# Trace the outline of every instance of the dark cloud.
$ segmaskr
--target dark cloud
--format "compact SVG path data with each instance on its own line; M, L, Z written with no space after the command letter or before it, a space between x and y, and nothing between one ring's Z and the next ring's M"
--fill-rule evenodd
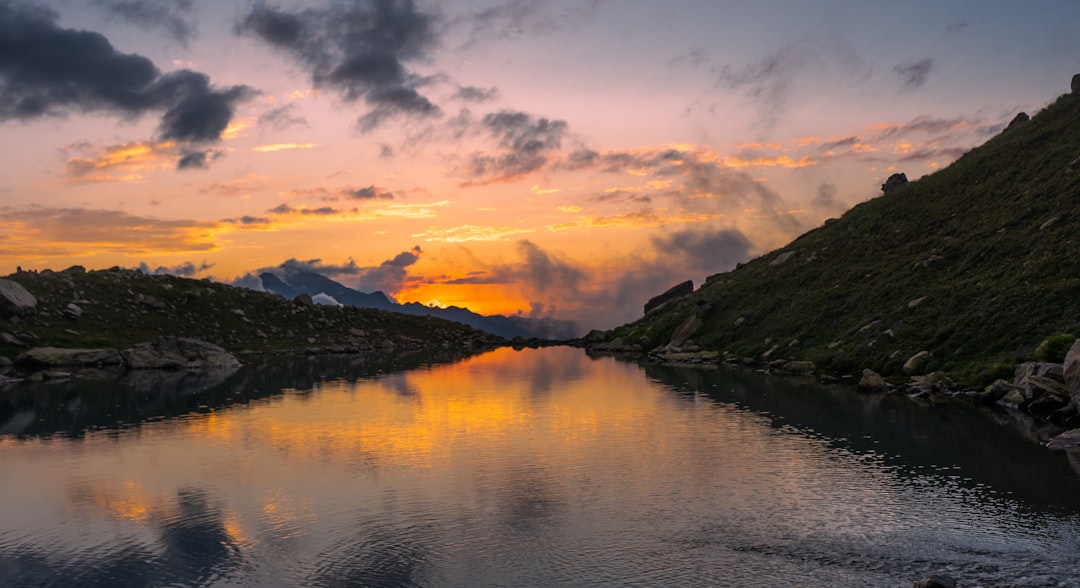
M854 49L840 38L833 37L822 39L814 38L806 39L782 48L754 62L738 67L727 65L714 70L717 75L716 86L741 92L752 101L758 112L760 124L767 128L775 126L786 114L788 105L800 90L799 79L813 72L821 72L833 67L863 76L870 69Z
M842 212L847 209L846 205L838 200L838 189L834 184L826 182L820 185L815 195L811 201L813 207L827 214Z
M395 156L393 148L389 145L385 144L379 144L379 157L383 159L391 159Z
M290 273L301 272L312 272L337 281L364 292L373 292L378 291L391 294L401 289L409 281L408 268L415 264L423 253L421 247L417 246L410 250L400 253L376 266L367 267L358 265L351 257L345 264L326 264L320 259L301 260L289 259L276 267L251 271L248 275L258 275L264 271L286 276Z
M183 153L177 164L177 169L181 170L192 169L205 169L209 167L209 162L213 161L220 158L224 155L223 151L209 149L211 150L190 151Z
M238 33L252 35L283 51L307 68L314 87L333 89L346 101L362 100L371 108L357 123L361 130L371 130L394 116L427 117L441 115L440 109L417 90L429 80L408 71L406 62L424 58L438 40L434 17L419 10L412 0L373 0L369 2L336 3L324 8L292 11L270 7L259 1L236 27Z
M359 200L389 200L394 198L393 193L376 187L372 185L364 188L343 190L343 194L349 198Z
M305 260L298 260L294 258L290 258L281 264L276 268L269 268L262 270L257 270L260 272L275 269L298 272L310 272L319 274L325 277L335 277L356 275L362 270L351 257L345 264L339 265L330 265L324 264L320 258Z
M496 140L502 152L496 155L475 152L470 158L464 174L470 179L469 183L480 184L514 180L544 167L552 157L554 152L560 150L562 140L568 129L566 121L538 118L520 111L501 111L486 115L479 124Z
M248 227L255 227L259 226L270 225L272 221L268 218L264 217L257 217L246 215L241 217L223 220L220 222Z
M0 0L0 120L29 120L72 113L107 113L132 118L154 111L164 111L158 130L161 139L188 142L217 141L232 118L237 105L255 94L249 86L234 86L223 89L213 88L205 74L184 69L163 75L149 59L138 55L119 53L105 37L95 32L61 28L56 23L57 15L43 8Z
M341 210L328 206L317 208L295 208L284 203L267 211L268 213L281 215L292 214L297 214L307 216L334 216L342 213Z
M161 266L151 269L149 265L145 262L141 262L136 269L148 274L163 275L171 275L181 277L192 277L199 273L212 269L216 265L205 261L196 266L193 262L189 261L177 266Z
M195 35L195 25L192 13L193 0L93 0L96 4L112 15L139 26L161 29L185 46Z
M294 104L287 104L266 112L260 115L257 120L257 126L267 126L278 129L285 129L294 126L308 127L310 123L302 116L296 115L297 106Z
M927 58L922 60L914 62L905 62L894 67L893 70L898 76L898 80L902 88L907 89L919 88L925 84L930 74L938 68L937 63L931 58Z
M884 138L914 134L943 135L958 132L970 128L1000 128L997 123L989 124L981 120L962 117L947 119L928 116L919 116L906 123L886 126L879 131L879 137Z
M464 102L479 103L487 102L493 100L498 97L499 93L498 89L494 87L485 89L473 86L459 86L456 92L454 93L453 98Z
M958 32L966 29L971 26L969 22L965 21L960 21L949 24L946 28L946 31L950 33Z

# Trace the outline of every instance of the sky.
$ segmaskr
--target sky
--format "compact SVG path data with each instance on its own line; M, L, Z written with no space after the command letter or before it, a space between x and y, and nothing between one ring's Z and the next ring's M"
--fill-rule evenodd
M249 285L262 270L309 269L363 291L381 290L400 302L464 306L478 312L576 320L582 330L611 327L641 316L643 302L684 279L696 282L778 247L880 193L885 178L900 171L913 180L935 171L1002 130L1019 111L1033 114L1065 92L1080 67L1080 1L864 1L590 0L379 0L288 2L240 0L0 0L0 275L22 269L123 267Z

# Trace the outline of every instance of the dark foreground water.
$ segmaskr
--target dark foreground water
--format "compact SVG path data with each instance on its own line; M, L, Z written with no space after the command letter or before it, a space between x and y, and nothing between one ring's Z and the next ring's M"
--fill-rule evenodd
M1080 476L1066 455L1046 452L989 413L960 406L923 408L901 398L875 397L752 374L653 368L588 357L578 349L503 350L462 362L384 374L389 368L339 360L294 358L201 377L145 374L107 383L80 382L0 389L0 586L907 586L933 572L949 572L965 586L1080 586Z

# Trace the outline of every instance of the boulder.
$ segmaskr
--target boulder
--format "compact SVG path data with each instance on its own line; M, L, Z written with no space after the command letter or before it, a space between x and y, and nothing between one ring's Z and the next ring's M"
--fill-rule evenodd
M677 328L673 334L668 347L679 347L684 344L700 330L704 323L698 315L694 314Z
M0 332L0 343L20 347L26 347L29 345L14 335L10 333L4 332Z
M0 356L0 374L6 373L8 371L13 367L13 361L5 356Z
M1063 380L1072 404L1076 408L1080 409L1080 339L1078 339L1069 350L1066 355L1063 366Z
M866 392L879 392L887 389L888 385L883 376L870 369L864 369L860 380L858 384L858 390Z
M19 283L11 280L4 279L0 279L0 317L5 317L24 316L33 313L37 305L37 299Z
M893 173L881 187L884 194L888 194L909 184L909 180L904 173Z
M910 375L919 374L925 371L928 362L931 356L930 351L921 351L908 359L903 366L904 372Z
M293 298L292 302L298 306L313 306L314 303L312 297L306 293L302 293Z
M1003 398L1009 393L1019 389L1011 383L1003 379L998 379L984 389L980 396L984 401L995 402Z
M1029 122L1030 118L1025 112L1019 112L1004 130L1008 131L1025 123Z
M1071 82L1071 93L1074 95L1080 95L1080 73L1073 75Z
M119 353L114 349L75 349L48 347L35 347L18 356L16 362L21 366L37 368L42 367L64 367L97 366L119 365L122 361Z
M955 588L957 584L957 580L948 575L942 574L934 574L926 578L915 583L913 588Z
M197 339L171 336L163 336L149 342L139 344L120 353L130 369L201 369L209 367L236 366L241 365L237 358L217 345Z
M786 372L798 374L810 374L816 371L816 365L813 361L796 360L794 361L787 362L780 367L781 370Z
M1064 378L1062 365L1053 363L1037 362L1027 362L1018 366L1015 372L1014 385L1019 388L1025 398L1030 401L1047 394L1068 398L1069 394Z
M691 294L693 291L693 282L689 280L672 287L663 293L650 299L644 306L644 313L647 314L667 302L671 300Z
M1052 438L1047 442L1046 447L1053 450L1064 450L1069 449L1071 450L1080 449L1080 429L1071 429Z
M83 312L82 308L74 303L69 303L63 311L64 316L68 318L73 320L77 319L81 316Z

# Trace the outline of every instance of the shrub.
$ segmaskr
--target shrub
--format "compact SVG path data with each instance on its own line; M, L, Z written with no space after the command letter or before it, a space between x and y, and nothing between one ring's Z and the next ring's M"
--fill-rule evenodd
M1049 337L1040 343L1036 350L1036 357L1039 361L1053 363L1063 363L1066 355L1076 339L1073 335L1067 334L1060 334Z

